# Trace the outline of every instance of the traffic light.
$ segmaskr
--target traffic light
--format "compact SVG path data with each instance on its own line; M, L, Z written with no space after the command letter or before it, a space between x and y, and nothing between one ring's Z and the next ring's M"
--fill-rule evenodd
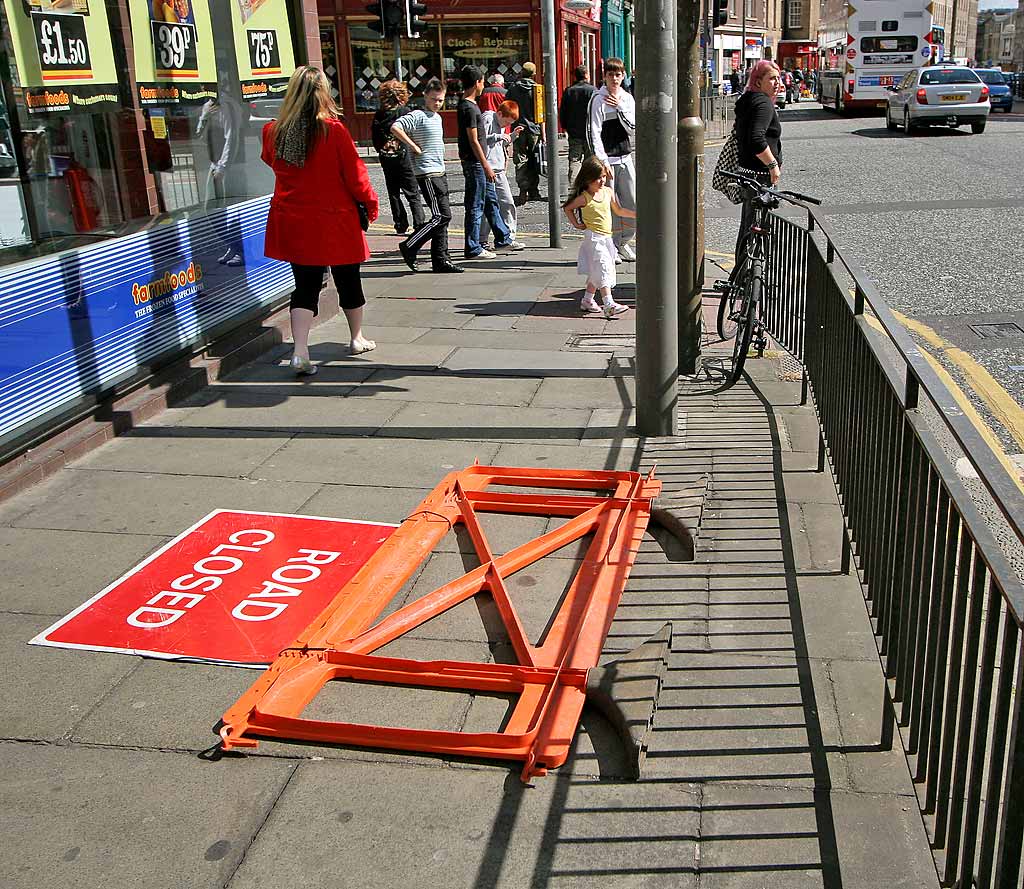
M414 0L404 0L405 6L405 32L407 37L414 38L418 38L421 32L427 29L427 25L421 18L427 11L426 4Z
M401 7L402 0L378 0L365 6L366 11L376 16L376 20L368 22L368 27L385 38L389 38L401 35L403 22L403 11Z
M711 22L712 29L726 25L729 17L728 6L728 0L713 0L713 14Z

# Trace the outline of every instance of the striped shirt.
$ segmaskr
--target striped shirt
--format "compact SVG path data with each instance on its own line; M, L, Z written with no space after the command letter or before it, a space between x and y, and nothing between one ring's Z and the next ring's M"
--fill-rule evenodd
M397 120L394 125L402 129L421 148L422 154L412 154L412 162L415 175L422 176L433 174L443 174L445 170L442 119L440 114L417 109Z

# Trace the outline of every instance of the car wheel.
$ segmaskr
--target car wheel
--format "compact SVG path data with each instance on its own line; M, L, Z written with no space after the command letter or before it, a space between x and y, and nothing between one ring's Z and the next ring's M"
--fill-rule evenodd
M886 109L886 126L887 130L891 131L895 131L897 127L891 116L891 109L887 104Z
M986 125L986 121L980 121L971 123L971 130L973 134L980 134L984 132Z
M905 135L912 135L912 127L909 113L909 109L905 109L903 119L903 128Z

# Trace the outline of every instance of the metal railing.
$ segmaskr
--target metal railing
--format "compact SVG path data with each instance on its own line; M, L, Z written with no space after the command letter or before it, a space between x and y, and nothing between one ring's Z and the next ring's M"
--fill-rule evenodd
M734 120L734 109L737 96L713 94L700 97L701 118L704 122L706 137L723 137L728 135L732 128Z
M830 462L845 517L842 567L859 571L886 678L882 748L892 745L897 720L944 886L1020 889L1024 830L1024 661L1020 651L1024 588L928 421L967 456L1009 529L1021 539L1024 526L1024 496L871 283L851 260L840 255L828 223L809 211L806 226L773 216L764 319L774 338L804 364L804 395L813 397L821 426L820 471Z

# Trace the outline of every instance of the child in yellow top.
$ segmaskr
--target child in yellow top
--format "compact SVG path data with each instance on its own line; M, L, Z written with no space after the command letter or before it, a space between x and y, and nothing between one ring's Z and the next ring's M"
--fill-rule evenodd
M583 162L563 208L573 228L586 232L578 254L577 268L579 273L586 276L586 290L581 302L581 310L585 313L603 313L606 318L612 318L627 311L628 307L614 302L611 292L616 283L616 250L612 236L612 213L622 217L636 219L636 213L619 205L612 190L606 184L610 176L609 169L593 154ZM602 305L598 306L594 296L600 290Z

